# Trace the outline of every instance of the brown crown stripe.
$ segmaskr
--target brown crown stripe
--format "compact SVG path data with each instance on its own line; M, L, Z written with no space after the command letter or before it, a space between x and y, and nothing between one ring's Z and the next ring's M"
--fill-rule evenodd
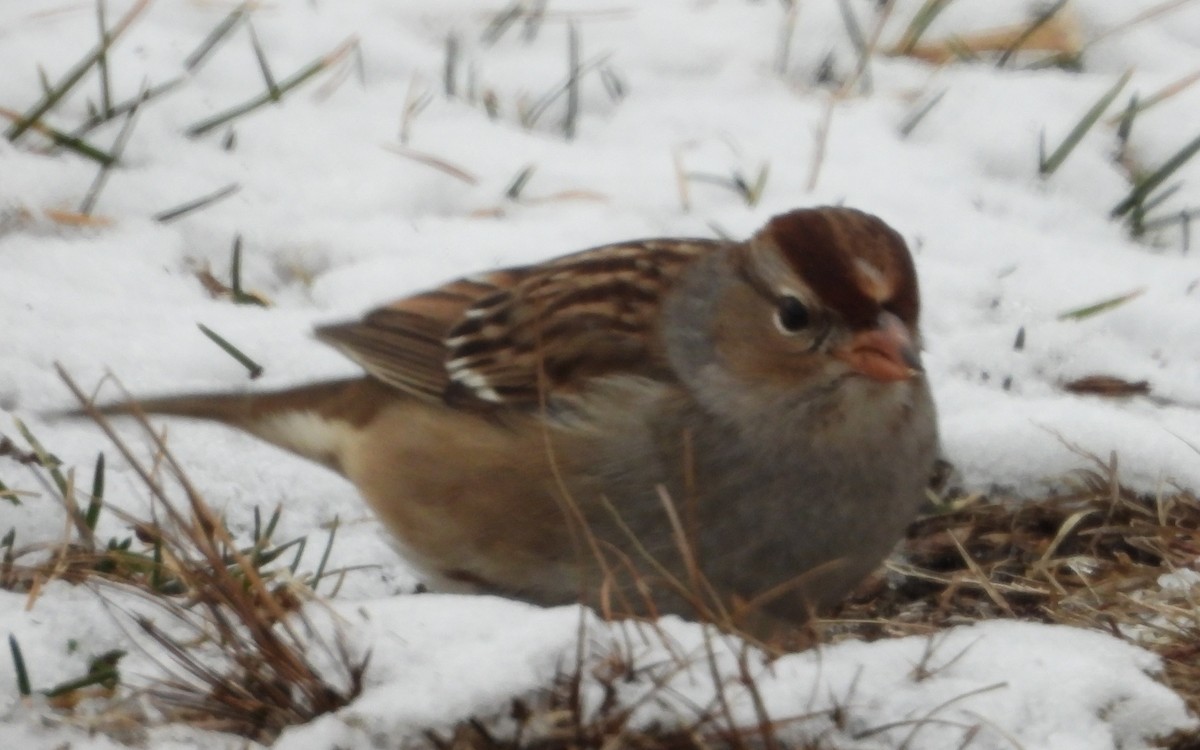
M793 269L813 290L825 305L839 314L852 328L865 328L873 326L881 310L880 304L865 293L850 262L851 255L842 251L846 241L843 221L833 222L830 209L820 211L810 210L795 211L775 217L769 222L764 230L771 237Z
M848 257L839 247L841 239L827 214L818 212L795 212L772 220L768 225L785 258L810 286L826 306L837 312L853 327L865 327L873 324L879 313L878 303L865 294L859 286L857 277L848 263Z

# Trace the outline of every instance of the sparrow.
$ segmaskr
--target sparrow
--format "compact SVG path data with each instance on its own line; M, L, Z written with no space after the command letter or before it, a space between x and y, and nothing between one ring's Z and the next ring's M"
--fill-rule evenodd
M778 214L746 241L666 238L608 244L530 265L468 276L376 309L360 320L320 327L315 336L358 363L365 375L271 392L173 396L108 405L107 413L143 412L220 421L332 469L352 482L433 589L490 593L550 606L580 601L617 614L754 617L800 624L839 601L889 553L922 503L938 450L935 408L920 361L919 296L914 264L902 237L877 217L849 208L821 207Z

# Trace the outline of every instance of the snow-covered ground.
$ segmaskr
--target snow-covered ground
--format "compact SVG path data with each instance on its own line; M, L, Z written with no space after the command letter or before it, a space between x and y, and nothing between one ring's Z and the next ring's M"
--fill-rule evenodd
M242 25L172 92L143 106L87 224L64 221L58 212L77 212L97 172L95 163L68 152L45 154L38 134L0 143L0 431L22 445L12 419L21 419L82 481L105 443L93 425L45 421L39 413L71 403L51 364L59 360L87 388L111 370L136 394L276 386L355 372L352 365L308 337L309 329L468 271L535 260L609 241L656 235L745 236L773 214L799 206L839 202L874 212L895 226L914 248L922 286L926 362L939 406L945 453L967 486L1033 490L1085 463L1067 444L1104 458L1116 452L1124 481L1140 490L1200 486L1200 258L1177 223L1136 241L1109 213L1131 189L1112 124L1099 124L1050 178L1038 177L1038 138L1052 151L1094 102L1129 69L1134 75L1107 115L1116 115L1135 91L1142 101L1200 69L1200 3L1190 2L1128 27L1154 0L1075 0L1070 7L1086 46L1082 72L959 63L942 66L878 54L848 97L815 82L828 61L835 82L851 78L859 57L833 0L799 1L785 60L780 51L788 26L785 3L744 1L550 2L532 40L519 22L491 44L480 39L503 3L462 0L281 1L253 11L252 27L279 82L353 37L359 51L273 104L193 139L188 128L265 90L247 25ZM407 594L418 584L347 484L321 469L215 426L171 424L170 443L194 482L242 535L251 526L251 508L285 504L277 539L312 534L307 568L315 567L324 523L342 521L330 565L374 565L348 577L333 606L354 645L374 650L364 696L343 711L284 733L283 747L369 747L476 714L503 713L511 696L544 686L573 656L580 613L481 598ZM1179 699L1152 679L1154 657L1101 634L1017 623L989 623L940 635L932 659L949 665L920 680L913 670L930 648L925 637L829 647L754 667L769 713L797 734L847 747L957 747L971 731L973 747L1130 748L1189 723ZM117 647L132 651L121 666L129 679L158 672L152 654L130 648L129 625L91 593L56 581L26 610L25 596L0 591L0 634L16 636L39 688L82 674L89 656ZM97 41L95 5L80 1L47 5L0 0L0 109L23 113L42 96L39 69L55 82ZM235 5L198 1L152 3L111 51L108 66L116 101L183 74L183 60ZM1149 172L1200 134L1200 86L1184 89L1136 117L1124 163ZM0 747L109 747L114 741L63 725L45 705L19 702L12 663L0 657ZM959 36L1031 18L1026 1L957 0L936 20L927 38ZM672 673L663 701L643 704L646 720L677 718L714 702L714 684L702 659L696 670ZM58 538L62 509L44 492L15 506L0 499L0 535L14 527L19 543ZM584 68L575 138L563 136L564 96L527 127L528 111L567 77L572 24ZM242 285L272 300L267 309L212 299L195 276L200 267L227 281L233 238L243 237ZM1149 382L1150 394L1121 399L1067 393L1062 384L1088 374ZM1200 206L1200 159L1193 159L1162 187L1183 184L1151 217ZM67 132L85 119L100 87L92 74L45 121ZM685 198L676 177L685 174L768 176L756 206L730 188L691 178ZM239 745L200 731L172 726L149 734L154 747ZM138 511L148 502L129 471L111 461L108 496ZM230 339L266 368L258 382L196 329L200 322ZM156 222L154 215L235 183L237 193L174 222ZM17 490L41 490L28 467L0 456L0 481ZM888 49L922 2L897 0L879 46ZM697 625L664 623L682 653L704 653ZM447 39L459 41L456 98L443 95ZM1132 292L1138 296L1108 312L1078 319L1062 314ZM594 621L587 629L599 661L613 632ZM847 2L869 36L877 2ZM118 137L120 119L87 137L103 149ZM98 529L102 538L129 534L112 513ZM938 95L940 100L907 136L903 123ZM504 193L526 168L534 168L516 202ZM756 721L745 696L732 696L734 714ZM631 701L656 678L648 674L626 686ZM110 0L110 25L133 4ZM451 165L470 176L452 174L413 154ZM645 664L664 658L647 645Z

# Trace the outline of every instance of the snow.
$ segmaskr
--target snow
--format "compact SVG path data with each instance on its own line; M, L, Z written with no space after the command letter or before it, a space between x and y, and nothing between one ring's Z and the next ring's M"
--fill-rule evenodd
M54 221L46 211L78 209L97 169L72 153L41 154L36 135L0 144L0 325L0 431L22 445L11 420L19 419L83 478L105 444L93 425L47 421L41 413L70 403L51 366L58 360L88 389L110 370L137 394L249 388L245 370L195 330L198 321L223 334L266 367L258 389L354 373L354 366L307 336L313 324L341 319L456 275L638 236L748 234L774 213L805 205L843 203L879 214L909 239L921 278L926 363L938 403L944 449L966 487L1038 489L1087 464L1077 451L1119 458L1123 481L1148 492L1172 485L1200 489L1200 255L1184 250L1178 225L1136 241L1108 214L1129 190L1111 127L1097 127L1053 177L1036 174L1039 136L1052 149L1126 69L1135 73L1113 112L1135 91L1144 98L1200 68L1200 5L1194 3L1107 36L1155 1L1076 0L1071 6L1089 46L1082 72L997 70L986 62L942 66L878 57L870 65L871 94L835 100L812 81L829 52L841 78L857 64L836 3L800 3L786 67L775 69L784 22L781 3L671 0L613 5L556 0L532 43L515 27L490 46L479 35L503 4L445 0L274 3L254 10L253 27L279 80L354 36L363 69L324 73L277 104L237 119L235 148L221 147L227 128L190 140L184 129L264 90L246 27L241 27L170 95L142 107L120 167L111 173L94 210L104 225L76 227ZM168 425L171 447L237 535L248 533L252 509L285 504L277 539L309 535L309 570L333 519L341 522L331 566L372 565L348 577L333 607L356 645L374 651L363 697L342 711L284 733L282 747L363 747L477 714L503 713L512 696L543 687L574 655L578 609L545 610L481 597L408 596L418 583L348 485L325 471L217 427L178 423ZM1154 657L1102 634L999 621L925 637L833 646L780 659L758 677L771 717L813 715L793 731L841 747L933 747L957 747L977 724L973 747L1146 747L1153 737L1190 724L1179 699L1154 680ZM25 597L0 591L0 634L15 635L43 688L83 672L88 656L129 644L128 622L87 591L53 582L27 611ZM94 5L83 2L40 8L0 1L0 106L21 112L40 97L39 65L57 81L96 39ZM117 100L183 73L182 60L233 6L205 3L154 3L112 50L109 67ZM0 746L106 748L118 744L17 699L12 663L0 657ZM575 18L585 62L600 54L627 88L624 100L610 98L595 71L584 78L577 136L562 138L560 101L527 130L518 115L566 75L566 17ZM1137 118L1129 154L1142 168L1155 168L1198 134L1200 88L1192 86ZM930 39L1028 19L1028 3L958 0L934 23ZM54 540L62 531L62 509L45 492L16 506L0 501L0 534L13 527L21 543ZM206 263L225 280L234 236L243 237L243 284L275 303L266 310L210 298L192 274ZM675 158L691 173L755 176L768 163L767 187L754 207L723 187L692 181L686 209L676 187ZM494 122L478 104L441 95L445 38L453 31L462 42L459 90L493 91L501 111ZM1114 399L1068 394L1060 384L1091 373L1150 381L1151 396ZM407 148L451 163L475 177L473 185L396 152L406 101L429 94L428 104L409 119ZM241 746L241 741L176 726L148 730L155 748ZM713 684L701 662L670 677L670 691L702 707L713 702ZM1154 215L1200 206L1200 158L1171 178L1183 185ZM130 471L110 460L109 494L137 513L148 503ZM236 194L175 222L160 224L153 215L236 182ZM87 116L85 95L73 94L46 121L67 131ZM0 480L19 490L42 491L30 469L0 456ZM1081 321L1061 314L1135 290L1142 294L1114 310ZM702 629L672 620L663 627L686 651L702 654ZM921 2L898 0L882 42L896 39ZM614 626L588 622L590 659L602 660ZM151 654L133 648L123 671L147 676L159 669ZM907 138L899 127L921 103L945 94ZM912 673L928 647L942 668L920 681ZM518 203L503 197L515 176L535 167ZM118 518L103 515L100 537L128 535ZM818 130L829 115L828 136L812 188ZM873 1L848 4L869 31ZM108 148L119 121L89 137ZM661 644L638 656L647 665L666 658ZM111 0L110 24L132 4ZM644 691L655 676L648 673L627 688ZM841 726L830 722L833 706L846 707ZM80 86L94 100L99 87L91 77Z

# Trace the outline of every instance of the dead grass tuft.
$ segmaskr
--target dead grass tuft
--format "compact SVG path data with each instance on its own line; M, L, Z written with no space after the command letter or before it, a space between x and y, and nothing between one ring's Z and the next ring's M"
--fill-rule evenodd
M80 690L102 683L113 714L124 711L130 695L146 695L162 715L145 723L177 722L232 733L269 745L283 730L344 706L360 694L369 656L355 655L339 635L326 640L300 607L316 599L315 588L323 578L328 546L315 575L296 572L305 545L302 538L278 546L270 541L281 512L277 510L264 525L257 516L252 542L238 545L224 523L192 485L162 439L139 414L138 420L157 451L150 462L140 459L60 367L59 373L91 416L136 473L152 501L149 518L134 518L102 503L102 480L94 482L86 513L78 510L72 472L64 476L38 442L27 434L34 450L24 452L9 444L7 453L43 468L51 476L65 508L67 532L60 543L16 547L10 532L1 543L0 587L29 593L31 607L45 583L52 580L94 585L108 604L131 618L140 635L131 635L131 642L153 646L144 650L162 666L160 674L137 686L122 684L114 665L83 680L41 691L70 717ZM133 527L132 536L100 544L93 530L102 505ZM132 613L113 596L114 587L139 597L151 606ZM96 477L104 476L100 461ZM290 565L283 554L292 551Z
M1120 484L1115 465L1093 460L1095 468L1077 473L1075 490L1036 500L1003 496L962 498L950 509L918 520L885 570L864 584L832 617L817 624L824 642L917 634L985 619L1012 618L1100 630L1158 653L1164 661L1164 682L1184 697L1193 713L1200 712L1200 588L1185 571L1195 572L1200 558L1200 499L1191 492L1176 489L1153 495L1136 494Z

